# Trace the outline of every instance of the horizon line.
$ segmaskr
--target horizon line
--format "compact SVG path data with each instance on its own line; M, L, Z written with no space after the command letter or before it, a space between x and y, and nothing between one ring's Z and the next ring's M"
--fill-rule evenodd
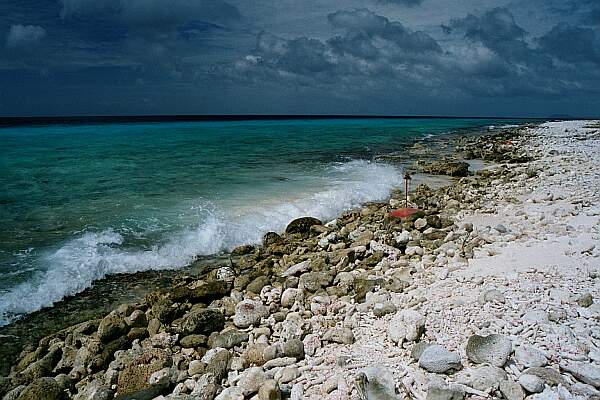
M47 116L40 115L32 116L0 116L0 126L19 125L52 124L68 123L123 122L154 122L217 121L286 120L319 119L489 119L508 120L512 119L531 120L568 120L572 119L591 120L599 118L567 115L551 115L543 117L521 116L468 116L446 115L390 115L360 114L356 115L348 114L160 114L154 115L146 114L138 115L81 115Z

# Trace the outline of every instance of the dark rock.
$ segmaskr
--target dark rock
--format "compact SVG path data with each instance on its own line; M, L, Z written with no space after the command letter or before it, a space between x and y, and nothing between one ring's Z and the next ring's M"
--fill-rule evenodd
M61 390L57 382L53 378L47 377L42 377L35 380L21 392L17 399L18 400L59 400L61 396Z
M238 246L231 251L231 254L240 256L241 255L245 255L253 253L255 249L256 248L252 245L246 244L248 245L242 245Z
M227 282L218 280L198 280L190 283L181 284L173 288L171 292L171 298L175 301L181 302L188 301L195 303L202 302L207 304L211 301L218 299L228 294L230 289Z
M353 284L355 293L356 293L355 298L357 302L364 302L366 295L366 293L372 291L375 287L380 286L384 286L386 282L383 278L379 278L371 279L359 276L360 277L356 277Z
M196 348L202 346L204 346L207 342L207 337L204 335L191 334L193 335L184 336L184 337L180 339L180 346L184 348Z
M424 172L436 175L447 175L455 177L464 177L468 175L469 164L465 162L453 161L436 161L422 167Z
M246 286L246 290L256 294L260 294L260 292L263 288L265 286L269 285L270 281L268 277L266 276L259 276L251 282Z
M230 349L243 343L248 341L249 337L248 333L240 331L236 329L231 329L220 333L213 333L210 337L208 343L211 348L223 348Z
M278 244L282 244L284 243L284 239L278 234L274 232L267 232L263 237L262 242L263 246L267 247L273 245Z
M303 359L305 355L304 347L304 343L298 338L294 338L284 342L282 347L283 353L286 357L293 357L299 360Z
M136 339L142 340L143 339L149 336L149 333L147 328L143 327L140 327L136 328L132 328L127 335L127 338L132 341Z
M324 272L308 272L301 275L299 279L299 285L303 286L307 290L311 292L315 292L324 287L330 285L334 278L328 273Z
M207 364L205 371L207 373L212 373L219 382L226 377L228 366L231 356L230 352L226 350L220 350L211 358Z
M109 342L126 333L127 327L123 317L114 312L112 312L103 318L98 328L98 336L101 341L105 343Z
M222 330L225 324L225 318L223 314L217 310L207 309L196 311L191 311L184 316L180 329L181 333L185 335L196 334L202 334L206 335L216 331Z
M309 232L311 226L316 225L322 225L322 223L319 219L312 217L302 217L294 220L289 223L286 228L285 233L288 234L305 234Z
M178 309L175 305L172 299L165 297L158 301L153 305L151 310L154 317L164 324L168 324L174 320L175 318L179 317L178 313Z

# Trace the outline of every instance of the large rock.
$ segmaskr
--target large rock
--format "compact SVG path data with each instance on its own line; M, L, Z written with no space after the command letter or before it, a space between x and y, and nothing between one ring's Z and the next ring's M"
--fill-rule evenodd
M491 334L493 335L486 336L472 335L468 340L466 348L467 357L474 363L488 363L494 366L503 367L512 351L512 342L506 336L498 334Z
M227 375L228 365L231 358L231 353L224 349L213 349L208 352L201 360L207 364L204 372L212 374L216 379L218 383Z
M312 217L302 217L294 220L289 223L286 228L285 233L288 234L304 234L309 232L311 226L316 225L322 225L322 223L319 219Z
M118 378L117 391L119 395L126 395L135 394L140 397L145 396L156 396L160 392L161 388L154 386L153 388L149 382L150 376L154 373L172 365L172 359L167 351L158 349L151 349L136 358L123 369Z
M405 341L412 342L417 341L423 333L425 329L425 317L416 311L410 309L406 309L399 312L394 315L388 325L388 337L395 343L401 344Z
M299 279L299 287L304 288L310 292L315 292L324 287L328 286L332 282L333 278L331 275L325 272L308 272L301 275Z
M209 345L213 348L223 348L230 349L243 343L248 341L249 337L248 333L240 331L236 329L230 329L221 333L212 335L209 341Z
M500 391L503 395L506 400L524 400L525 396L523 389L520 384L511 380L504 380L500 382L499 387Z
M426 165L422 168L424 172L436 175L447 175L455 177L464 177L468 175L469 171L469 164L465 162L455 161L446 161L442 160L440 161L436 161Z
M439 345L433 345L426 348L421 355L419 359L419 366L430 372L437 373L444 373L451 370L459 369L462 367L460 357L457 353L451 352Z
M533 367L527 369L523 372L524 374L533 375L538 377L542 379L547 385L552 386L556 386L561 385L567 387L569 386L569 382L555 369L548 367Z
M235 313L233 317L233 322L236 327L241 328L246 328L260 323L261 318L268 316L268 309L261 301L246 299L237 304L235 308Z
M57 382L53 378L47 377L43 377L35 380L21 392L17 399L18 400L58 400L61 396L61 390Z
M194 303L200 302L207 303L213 300L218 299L228 294L229 290L229 286L225 281L217 280L211 280L207 281L203 280L197 280L190 283L183 283L176 286L170 292L171 299L176 302L190 301Z
M106 343L111 341L126 333L127 325L123 317L115 312L112 312L102 319L98 328L98 336L101 341Z
M225 322L225 317L220 311L212 309L202 309L198 310L192 310L184 316L181 325L181 333L184 335L199 334L206 335L216 331L223 329Z
M600 368L596 365L587 362L571 361L565 361L560 363L560 368L565 371L568 372L576 378L581 381L600 389Z

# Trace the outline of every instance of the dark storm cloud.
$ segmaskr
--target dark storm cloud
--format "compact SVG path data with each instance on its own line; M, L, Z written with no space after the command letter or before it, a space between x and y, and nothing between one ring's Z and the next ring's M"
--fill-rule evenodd
M557 112L600 110L600 8L595 0L486 0L450 2L443 0L339 0L335 2L283 0L96 0L6 0L0 6L0 94L0 114L42 112L57 113L133 113L140 112L163 113L201 112L224 113L249 112L352 112L440 114L469 113L497 114L547 113L546 105L551 101Z
M216 22L226 22L240 18L240 14L237 8L227 2L219 0L174 0L170 1L158 0L60 0L62 4L60 15L62 19L81 18L97 19L102 18L113 18L117 21L129 26L156 30L168 29L195 20L204 20Z
M576 27L562 24L556 26L549 32L538 40L542 50L560 60L570 63L588 62L595 63L600 63L600 32L596 29Z
M450 33L455 30L464 33L464 37L469 40L480 42L488 48L505 57L510 58L527 58L529 54L529 48L525 41L526 31L517 24L513 15L507 8L495 8L488 11L479 17L471 14L461 19L452 20L446 28L446 32Z

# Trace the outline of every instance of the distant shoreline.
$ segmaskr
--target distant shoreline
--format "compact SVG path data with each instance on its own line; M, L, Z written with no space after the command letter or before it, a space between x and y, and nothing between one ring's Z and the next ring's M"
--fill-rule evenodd
M348 120L359 119L474 119L482 120L486 119L507 120L540 121L557 120L569 120L573 117L505 117L483 116L405 116L375 115L326 115L278 114L272 115L232 114L230 115L149 115L127 116L36 116L30 117L18 116L0 117L0 127L49 125L78 124L84 125L91 124L131 123L176 122L216 122L239 121L262 121L271 120L275 121L290 120L311 120L344 119ZM576 118L585 120L594 118Z

